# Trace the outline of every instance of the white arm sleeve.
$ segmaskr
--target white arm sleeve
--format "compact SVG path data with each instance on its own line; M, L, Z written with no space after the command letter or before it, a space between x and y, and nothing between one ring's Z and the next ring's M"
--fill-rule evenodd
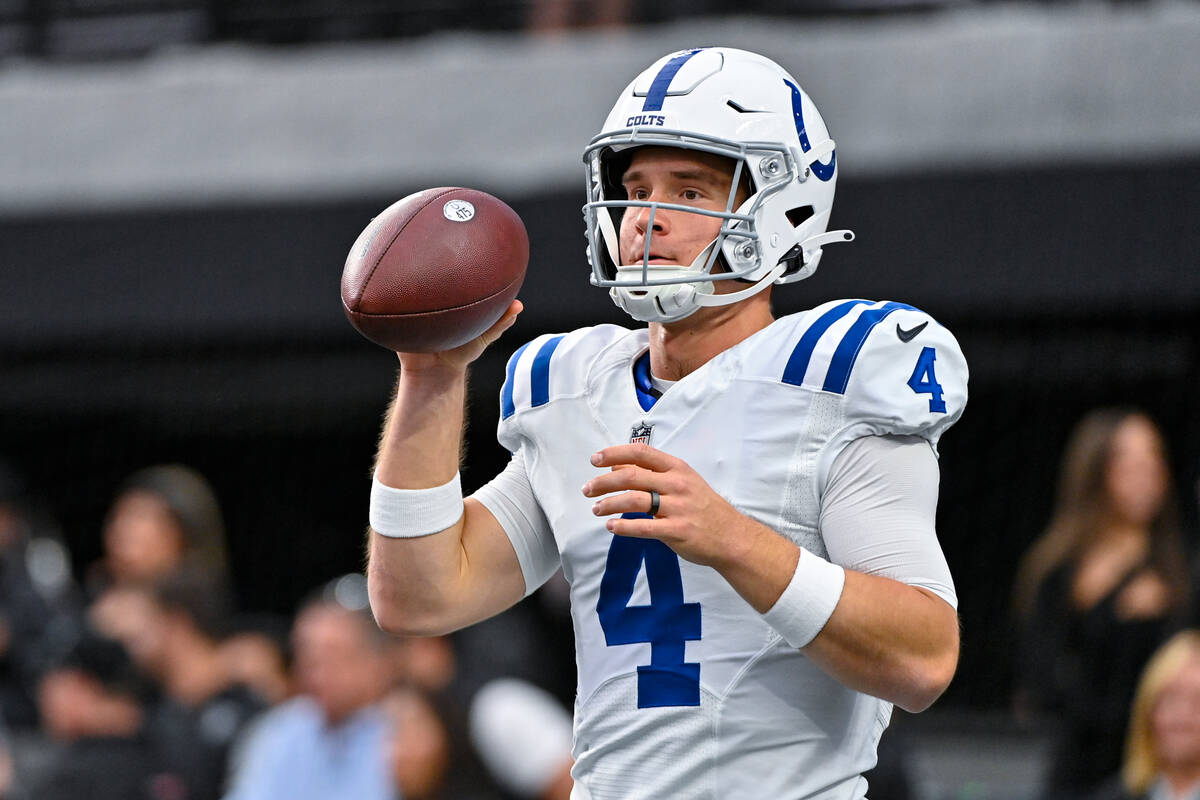
M958 608L951 574L936 535L935 519L938 496L939 471L936 457L927 440L917 436L886 435L861 437L845 447L833 463L821 504L820 529L831 562L865 574L881 575L934 592L953 607Z
M527 596L548 580L562 564L550 525L535 495L525 467L523 452L519 449L512 457L505 469L488 483L478 489L472 496L489 510L504 529L516 552L525 581Z

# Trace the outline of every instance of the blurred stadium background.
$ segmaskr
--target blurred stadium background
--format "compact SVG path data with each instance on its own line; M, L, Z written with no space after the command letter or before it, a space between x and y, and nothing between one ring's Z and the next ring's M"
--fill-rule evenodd
M100 521L116 484L134 468L162 461L189 462L213 480L226 512L239 599L246 608L289 612L303 593L329 577L359 568L375 436L394 375L394 359L358 337L341 316L337 285L346 250L374 213L408 192L435 185L466 185L492 192L516 207L531 232L532 260L521 321L479 365L473 380L467 488L490 477L506 457L493 439L500 376L508 351L537 333L623 318L602 292L587 286L579 154L626 80L662 53L694 44L726 44L761 51L788 67L815 99L838 142L842 174L832 224L857 231L856 244L830 252L817 276L777 294L780 313L842 296L898 299L923 307L958 334L972 369L969 411L946 439L939 527L958 585L965 638L959 676L928 722L909 721L942 756L964 752L941 776L968 791L1007 764L1037 761L1036 741L1012 722L1009 598L1016 561L1047 520L1062 445L1072 423L1096 404L1130 403L1148 410L1166 430L1185 510L1194 532L1200 434L1200 5L1193 1L989 3L960 0L807 0L557 5L530 0L351 0L0 0L0 452L18 463L63 529L78 570L98 556ZM996 745L972 767L968 751L982 741ZM599 6L618 22L581 24Z

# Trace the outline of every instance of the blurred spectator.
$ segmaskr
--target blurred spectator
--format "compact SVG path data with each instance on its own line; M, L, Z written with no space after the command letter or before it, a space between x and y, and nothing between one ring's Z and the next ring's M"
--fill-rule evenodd
M153 684L138 670L120 643L86 631L59 657L41 680L38 697L45 733L62 747L33 781L28 795L39 800L108 800L184 800L188 797L182 777L170 770L147 730L145 706L153 694Z
M0 722L0 797L4 800L24 800L27 796L17 779L15 760L10 743L9 734L4 725Z
M1120 780L1095 795L1091 800L1194 800L1200 796L1200 630L1192 629L1178 633L1157 651L1148 663L1138 684L1133 705Z
M78 615L78 593L72 578L69 555L59 532L35 507L24 480L13 466L0 459L0 716L9 727L28 728L37 725L35 688L42 669L46 634L62 620L72 622Z
M121 485L108 512L103 531L104 556L92 566L87 577L89 591L94 596L113 583L153 580L183 566L210 575L215 584L227 583L229 573L223 517L216 497L210 485L199 473L187 466L173 464L148 467L133 474Z
M233 681L251 688L270 705L276 705L292 695L286 643L287 620L270 615L257 615L235 623L234 630L220 642L219 651L227 673Z
M389 650L394 680L404 688L414 690L438 718L446 737L447 756L451 766L432 796L457 800L491 800L501 795L499 787L486 770L470 740L467 716L470 703L481 682L489 676L512 655L511 651L524 652L520 642L512 639L490 640L494 655L490 664L481 664L475 661L459 666L464 643L460 637L437 636L433 637L389 637ZM393 753L393 769L399 768L394 759L397 754ZM475 645L467 645L469 650L475 650ZM416 765L404 766L411 770Z
M528 682L512 678L499 678L491 681L478 691L471 705L470 714L471 738L486 767L500 785L515 796L532 800L569 800L573 785L571 777L572 717L552 695Z
M429 637L391 637L389 647L395 677L398 682L413 686L426 693L437 694L449 691L458 677L458 658L451 638L443 636Z
M399 687L388 693L382 706L390 726L386 754L387 763L400 797L404 800L433 800L456 797L446 793L446 779L451 760L451 748L449 734L441 715L425 693L413 687Z
M530 0L528 7L527 30L537 34L561 34L571 29L588 27L615 28L625 27L631 20L632 0L592 0L588 3L575 0Z
M394 797L393 778L385 758L390 725L380 703L389 689L393 673L387 638L366 609L365 585L351 606L337 583L304 604L296 616L292 638L294 681L298 695L264 714L254 726L243 748L235 756L235 774L228 800L297 800L351 797L360 800Z
M139 665L162 685L166 697L154 708L153 727L174 765L187 777L192 798L218 798L223 791L230 748L247 723L267 707L266 701L230 673L220 645L231 601L215 590L208 576L184 567L147 584L125 584L112 587L94 603L91 616L98 627L123 642Z
M1016 600L1021 617L1022 639L1018 656L1019 704L1051 715L1061 733L1046 782L1046 795L1057 800L1085 795L1119 766L1126 720L1138 674L1155 648L1180 626L1189 596L1185 551L1161 432L1143 412L1104 408L1088 414L1075 429L1065 451L1056 506L1049 527L1024 558L1018 577Z

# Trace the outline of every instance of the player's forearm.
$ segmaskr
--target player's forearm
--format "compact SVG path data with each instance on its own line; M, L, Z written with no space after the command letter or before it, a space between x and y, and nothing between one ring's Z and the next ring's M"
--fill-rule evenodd
M385 485L399 489L425 489L444 484L452 479L459 468L466 390L466 371L432 369L412 372L402 370L382 434L375 466L375 477Z
M934 595L893 580L846 570L843 591L830 619L804 650L807 656L846 685L894 703L911 712L925 709L944 691L954 673L958 649L957 619L953 609ZM756 610L764 614L776 604L791 580L802 552L794 543L754 521L745 518L738 536L727 537L727 541L741 543L713 564L737 592Z
M427 489L451 482L458 470L462 435L466 373L447 372L402 374L382 434L375 469L375 480L396 489ZM462 538L465 515L443 532L411 538L388 538L373 531L370 536L368 563L368 584L373 612L382 627L394 632L412 634L434 633L451 624L446 617L454 608L463 555Z
M478 501L470 498L464 502L462 517L456 524L441 532L410 538L391 538L372 533L369 546L368 586L372 609L380 626L390 632L413 636L438 635L448 633L492 616L519 601L526 592L525 579L512 545L491 512Z
M405 635L437 635L459 627L451 618L454 609L461 548L460 534L455 531L447 531L429 536L411 539L389 539L374 533L370 536L367 575L369 595L372 611L381 628L390 632Z
M883 577L846 570L844 589L833 614L819 634L803 651L808 657L846 685L894 703L907 711L918 712L932 704L948 686L956 669L959 646L958 616L951 606L933 593Z
M795 544L761 523L739 514L735 516L728 535L722 536L722 545L718 557L712 560L711 564L739 594L759 613L764 613L776 603L792 578L801 552Z

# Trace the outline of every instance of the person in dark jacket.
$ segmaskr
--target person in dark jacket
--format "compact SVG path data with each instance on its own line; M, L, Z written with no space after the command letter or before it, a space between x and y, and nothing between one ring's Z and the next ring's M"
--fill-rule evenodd
M1025 557L1018 578L1017 599L1022 637L1018 657L1021 704L1052 719L1059 734L1046 783L1046 797L1061 800L1086 796L1119 767L1129 709L1138 675L1154 650L1184 624L1191 590L1186 553L1162 432L1145 413L1130 409L1106 408L1092 411L1076 427L1065 450L1057 502L1049 527Z
M86 630L55 661L42 678L38 692L38 704L46 734L60 748L31 783L28 796L44 800L75 800L86 797L90 800L190 800L183 778L169 769L147 726L147 705L154 693L153 684L137 669L120 643Z

